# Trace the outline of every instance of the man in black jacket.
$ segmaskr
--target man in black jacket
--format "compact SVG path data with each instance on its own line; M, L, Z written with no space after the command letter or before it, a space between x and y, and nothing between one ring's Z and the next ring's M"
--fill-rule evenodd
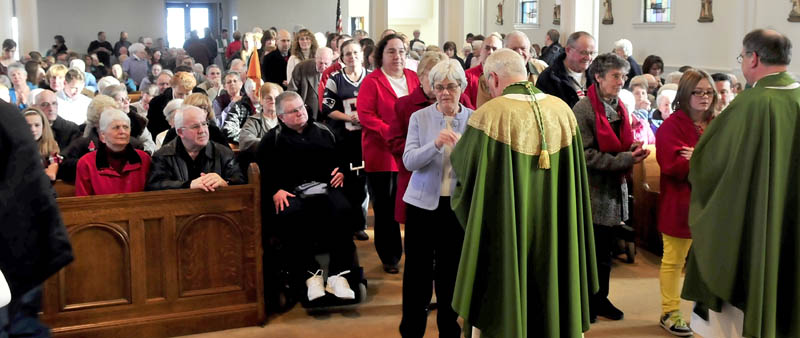
M594 81L588 71L589 66L596 55L595 39L588 33L580 31L570 35L565 52L558 57L555 62L542 72L537 81L536 87L548 94L556 96L560 98L572 108L580 99L585 96L588 88Z
M340 298L353 299L354 293L347 280L339 275L356 268L353 261L355 250L352 236L355 229L356 210L351 208L341 188L344 182L344 156L339 156L334 134L320 122L310 122L303 100L296 92L288 91L277 96L275 105L280 124L268 132L261 140L258 151L257 159L262 175L262 213L265 224L263 234L279 238L293 261L289 266L298 285L304 280L308 290L308 301L324 296L326 290ZM324 280L313 255L318 252L330 252L328 289L323 290ZM302 184L316 182L326 186L326 192L311 196L300 194ZM356 283L359 276L345 277ZM318 271L310 279L307 271Z
M35 96L32 104L44 112L49 122L59 149L63 152L72 141L80 136L79 126L72 122L64 119L58 115L58 102L55 93L50 90L45 89Z
M277 32L276 43L277 48L273 51L265 56L262 62L261 68L262 72L262 79L266 82L271 82L280 85L285 89L287 88L287 76L286 72L287 68L287 63L290 56L291 36L289 32L283 29Z
M0 235L0 270L4 280L10 289L11 303L7 306L0 305L0 337L15 336L49 336L49 330L37 320L37 314L41 308L41 283L73 260L72 248L62 221L50 180L44 173L42 161L27 124L17 108L3 101L0 105L0 183L0 217L2 224ZM5 288L0 293L10 292ZM8 299L6 294L0 297Z
M179 137L166 144L152 156L151 171L146 187L147 190L181 189L185 188L200 189L207 191L213 191L217 188L232 185L245 183L245 179L241 172L232 150L221 144L209 140L207 113L203 110L193 106L184 106L175 112L174 123Z
M151 100L147 114L148 123L147 128L151 133L154 138L162 132L170 128L169 124L163 112L168 102L175 98L184 98L192 93L200 93L207 94L204 90L196 87L196 80L192 74L188 72L184 72L178 71L170 80L170 88L166 89L161 95L157 96Z
M559 31L555 29L550 29L547 33L545 37L545 47L542 49L542 53L540 59L545 62L551 67L555 61L562 53L564 49L559 43L560 35Z

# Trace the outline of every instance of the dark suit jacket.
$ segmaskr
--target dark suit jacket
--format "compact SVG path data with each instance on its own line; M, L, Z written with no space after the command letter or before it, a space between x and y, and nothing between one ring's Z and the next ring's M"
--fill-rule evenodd
M62 152L72 141L80 136L80 131L78 125L70 121L66 120L59 116L58 116L51 126L54 136L59 148Z
M292 73L292 80L288 86L289 90L297 92L303 99L309 110L309 114L314 121L319 121L318 115L319 109L318 101L319 103L318 88L321 74L317 72L316 67L315 59L309 59L301 62L295 67Z
M264 57L261 67L262 73L262 79L266 82L271 82L279 85L286 89L283 83L286 79L287 60L283 57L278 48Z

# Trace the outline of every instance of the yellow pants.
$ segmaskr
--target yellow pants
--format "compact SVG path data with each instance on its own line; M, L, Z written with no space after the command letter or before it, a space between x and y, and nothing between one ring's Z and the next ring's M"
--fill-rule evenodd
M692 239L688 239L673 237L662 233L663 247L663 254L660 269L660 286L662 298L662 315L680 309L680 301L681 285L680 280L683 268L685 264L687 255L692 243Z

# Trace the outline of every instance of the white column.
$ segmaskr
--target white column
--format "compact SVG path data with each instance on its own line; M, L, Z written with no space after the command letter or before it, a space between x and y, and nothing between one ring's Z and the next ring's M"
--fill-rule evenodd
M452 41L456 43L457 51L459 51L466 34L465 29L465 22L467 18L465 11L465 5L463 0L440 0L438 17L439 23L439 46L443 45L446 41Z
M31 51L40 50L39 39L39 30L37 1L23 0L16 0L16 12L19 24L20 41L18 41L18 47L21 56L30 52ZM46 51L39 51L44 53Z
M0 36L3 40L8 38L12 38L11 18L13 17L13 13L12 0L0 0Z
M562 0L561 9L561 34L565 37L572 33L579 31L584 31L589 33L597 39L599 39L599 26L600 16L599 9L600 7L599 0Z
M388 28L389 15L388 14L388 0L370 0L370 7L369 30L370 35L377 44L380 39L380 36L383 31Z

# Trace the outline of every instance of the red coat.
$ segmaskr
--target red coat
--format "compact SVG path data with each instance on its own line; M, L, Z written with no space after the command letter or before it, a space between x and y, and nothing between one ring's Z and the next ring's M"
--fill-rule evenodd
M136 149L129 145L125 150L127 159L121 174L109 167L105 147L101 146L97 151L90 152L81 157L77 164L76 175L76 187L75 196L82 196L137 192L143 192L151 164L151 158L146 152Z
M324 93L326 88L327 82L330 77L332 73L343 69L343 65L339 62L335 61L332 65L325 69L320 78L320 81L318 87L318 99L319 111L322 111L322 105L324 97ZM322 118L327 118L326 116Z
M395 105L398 98L385 75L379 69L367 75L361 85L357 102L357 111L362 128L362 148L366 172L397 172L397 165L389 149L389 127L395 118ZM416 73L408 69L404 69L407 85L410 92L421 85Z
M678 110L671 115L659 128L656 134L656 157L660 167L660 195L658 219L658 230L667 235L680 238L691 238L691 233L688 224L688 217L691 189L688 179L689 167L689 160L679 155L683 147L694 147L700 135L689 115L681 110Z
M483 68L480 63L478 66L470 68L465 71L465 75L467 82L467 88L463 91L469 98L471 103L477 103L477 98L479 85L479 81L480 77L483 73Z
M408 131L408 127L411 115L417 111L427 107L431 104L425 95L421 85L408 95L397 100L395 107L396 116L394 121L391 123L389 133L389 148L397 164L398 170L395 211L395 220L401 223L405 224L405 204L403 198L411 177L411 173L404 166L402 159ZM463 92L460 98L460 103L471 109L475 109L466 94Z

